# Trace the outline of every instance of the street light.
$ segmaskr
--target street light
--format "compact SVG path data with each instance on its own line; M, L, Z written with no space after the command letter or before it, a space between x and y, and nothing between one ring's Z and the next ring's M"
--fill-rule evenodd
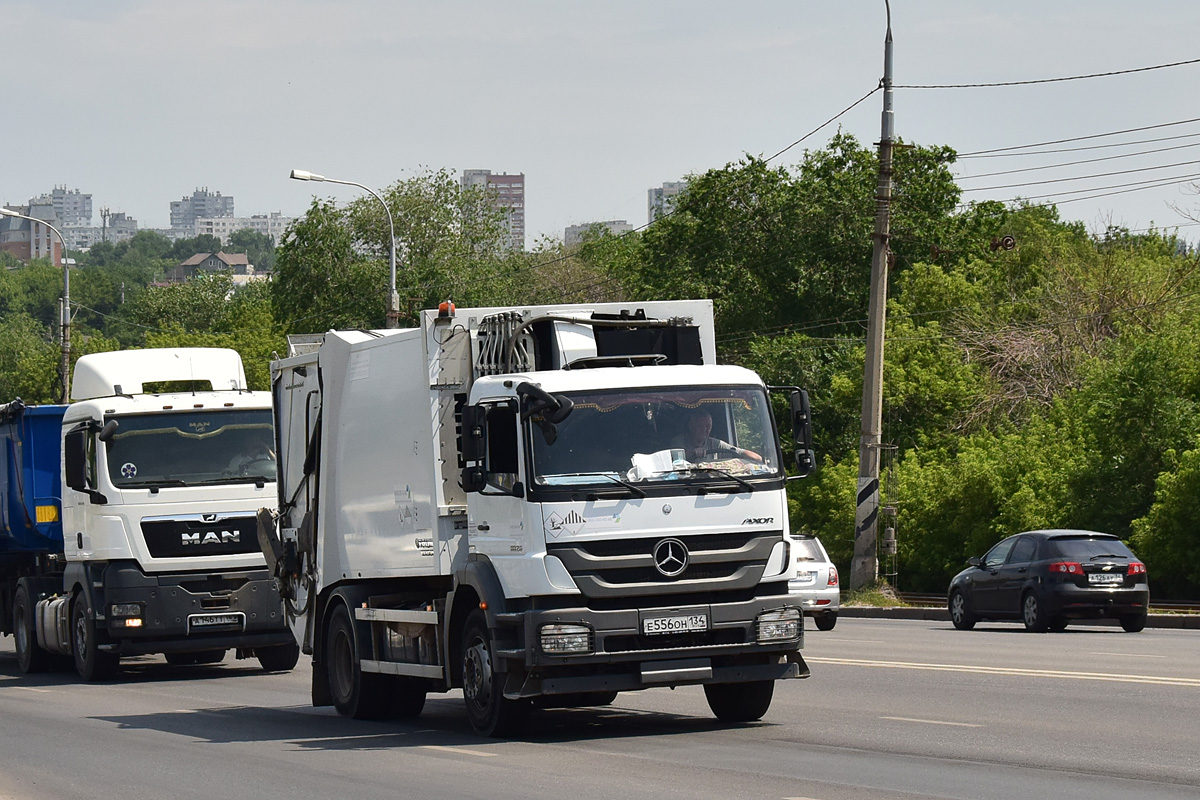
M389 304L386 320L386 328L393 329L399 327L399 298L396 288L396 244L393 218L388 205L378 193L361 183L331 178L305 170L293 169L290 174L291 179L304 181L327 182L357 187L369 193L379 201L385 210L389 223L390 244L389 263Z
M67 247L62 233L55 227L44 220L23 214L0 206L0 216L20 218L44 225L57 235L62 246L63 292L61 315L61 345L60 374L62 385L61 403L69 403L70 327L70 292L69 281L70 265L74 261L67 258ZM51 246L51 260L53 263L53 255Z

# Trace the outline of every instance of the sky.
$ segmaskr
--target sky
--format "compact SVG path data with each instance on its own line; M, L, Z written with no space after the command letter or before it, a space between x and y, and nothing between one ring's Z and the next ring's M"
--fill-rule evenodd
M477 169L526 174L527 242L562 237L565 226L601 220L647 223L647 189L752 156L770 156L794 143L876 87L883 75L884 0L608 0L604 2L444 0L0 0L4 48L0 135L0 203L21 204L60 185L92 194L96 226L101 206L130 215L144 228L168 226L169 204L203 187L235 199L235 213L301 215L316 195L347 202L362 193L353 187L290 181L289 170L299 168L380 189L429 169ZM1058 195L1060 215L1101 231L1110 223L1136 230L1189 224L1200 203L1190 182L1145 188L1118 185L1200 174L1200 121L1174 125L1198 116L1199 63L1120 75L1022 86L894 90L895 134L909 143L950 146L962 154L1064 139L1078 140L1040 149L1122 146L1031 155L962 158L954 169L963 188L1006 187L964 193L965 201ZM1137 69L1199 58L1200 4L1190 0L990 0L891 0L895 84L902 86L1030 81ZM771 163L794 167L807 149L823 148L839 126L868 146L879 141L882 93L878 92ZM1082 160L1090 163L988 177L974 176ZM1121 136L1097 135L1161 125ZM1067 177L1122 173L1069 182Z

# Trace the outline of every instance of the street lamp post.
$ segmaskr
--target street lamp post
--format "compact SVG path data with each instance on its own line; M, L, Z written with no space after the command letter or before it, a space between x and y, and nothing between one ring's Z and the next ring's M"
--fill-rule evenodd
M396 244L393 217L387 204L379 194L365 185L356 182L331 178L304 170L292 169L290 178L303 181L325 182L353 186L368 192L380 202L384 209L389 222L390 245L389 260L389 302L386 320L386 328L393 329L399 327L399 298L396 286Z
M54 226L43 220L17 212L7 208L0 207L0 215L24 219L44 225L57 235L62 246L63 292L61 314L61 341L60 374L62 389L60 402L65 403L69 402L70 377L70 284L69 277L71 260L67 258L67 247L62 233ZM54 260L51 246L51 261Z

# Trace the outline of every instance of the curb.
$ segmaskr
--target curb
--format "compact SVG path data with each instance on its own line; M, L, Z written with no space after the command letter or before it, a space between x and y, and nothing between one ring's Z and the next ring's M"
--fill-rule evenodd
M850 617L882 619L922 620L927 621L950 622L949 613L945 608L927 607L876 607L858 606L850 607L842 605L839 611L839 617ZM1146 627L1200 630L1200 614L1158 614L1152 613L1148 615ZM1071 625L1088 625L1117 626L1116 619L1091 619L1072 620Z

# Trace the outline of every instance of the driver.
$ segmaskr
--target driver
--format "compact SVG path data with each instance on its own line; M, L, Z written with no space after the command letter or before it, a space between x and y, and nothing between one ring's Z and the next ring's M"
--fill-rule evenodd
M275 452L271 448L266 436L260 434L253 437L247 444L243 452L234 456L229 465L228 471L235 475L247 475L252 471L265 477L274 477ZM259 462L269 462L263 465Z
M683 449L687 460L693 462L703 461L710 454L729 453L751 461L762 462L764 458L755 452L737 447L724 441L710 436L712 428L712 416L702 408L692 411L688 419L687 431L672 438L672 448Z

